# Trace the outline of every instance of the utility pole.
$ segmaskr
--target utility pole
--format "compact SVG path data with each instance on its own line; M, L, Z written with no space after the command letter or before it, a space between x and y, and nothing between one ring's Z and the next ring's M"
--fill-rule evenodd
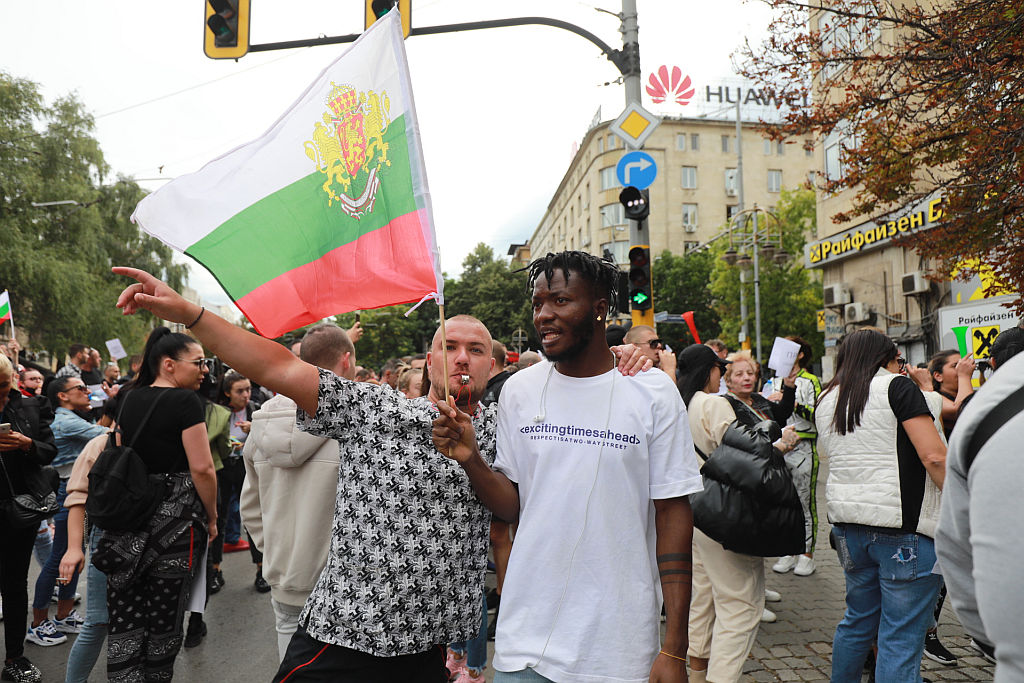
M736 120L735 124L736 136L736 151L737 159L735 183L736 182L738 204L735 217L738 221L744 210L744 195L743 172L741 114L739 97L738 95L735 107ZM745 295L746 275L746 269L740 269L740 304L741 326L739 341L744 349L749 349L749 315Z
M642 89L638 33L638 18L636 0L622 0L622 11L620 15L620 31L623 43L620 68L623 80L625 95L625 105L641 104ZM630 219L630 245L650 245L648 218L639 221ZM654 311L653 307L645 311L635 310L631 311L633 324L654 326Z

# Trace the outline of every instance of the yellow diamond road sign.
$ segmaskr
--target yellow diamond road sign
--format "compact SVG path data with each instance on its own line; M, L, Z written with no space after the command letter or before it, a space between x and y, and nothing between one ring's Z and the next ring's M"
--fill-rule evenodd
M626 145L635 148L640 148L661 122L660 118L652 114L636 103L630 103L609 127L610 130L624 141Z

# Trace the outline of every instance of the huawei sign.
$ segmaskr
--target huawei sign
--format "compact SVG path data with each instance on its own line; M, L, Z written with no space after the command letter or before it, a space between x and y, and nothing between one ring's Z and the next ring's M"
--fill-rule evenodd
M670 99L682 106L688 105L696 90L691 87L691 80L688 75L684 77L680 68L673 66L670 73L668 65L661 65L656 72L649 75L649 83L646 87L646 91L654 103L660 104Z

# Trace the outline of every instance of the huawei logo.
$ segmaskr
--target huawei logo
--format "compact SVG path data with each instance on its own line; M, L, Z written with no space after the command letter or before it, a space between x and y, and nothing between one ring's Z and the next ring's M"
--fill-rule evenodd
M649 83L645 88L654 103L660 104L671 98L678 104L685 107L696 92L691 86L691 80L688 75L684 77L680 68L675 66L671 68L671 74L667 65L663 65L658 68L657 73L651 73L649 77Z

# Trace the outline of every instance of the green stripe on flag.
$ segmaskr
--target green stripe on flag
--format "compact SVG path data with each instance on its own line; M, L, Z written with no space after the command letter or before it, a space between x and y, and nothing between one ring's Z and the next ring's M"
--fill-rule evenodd
M385 226L393 219L418 210L413 190L407 138L405 134L405 117L401 116L391 122L383 138L389 146L387 157L390 165L383 165L378 173L381 182L372 212L358 220L345 214L336 202L331 207L322 186L327 177L318 170L245 208L184 251L213 272L232 299L238 300L262 284L296 268L318 259L328 252Z
M10 306L9 302L4 301L6 302L0 303L0 321L6 320L10 315Z

